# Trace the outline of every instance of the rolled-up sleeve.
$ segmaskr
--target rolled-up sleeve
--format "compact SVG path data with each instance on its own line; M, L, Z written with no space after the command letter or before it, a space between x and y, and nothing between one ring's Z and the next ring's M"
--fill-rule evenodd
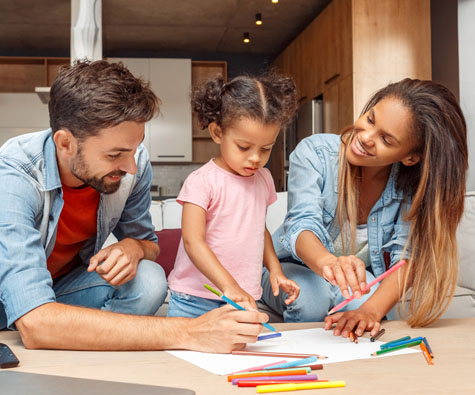
M296 241L301 232L306 231L311 231L322 243L328 250L333 251L331 237L324 225L323 216L324 204L325 206L324 198L322 193L324 186L327 171L325 159L311 142L310 139L306 139L301 142L290 156L288 204L288 211L285 219L281 244L290 252L294 259L300 260L296 251Z
M47 270L45 252L40 231L36 225L41 220L43 209L42 205L43 199L34 182L22 173L0 160L0 178L2 182L2 189L0 193L0 300L7 316L7 324L10 328L16 320L33 309L43 304L56 301L52 285L51 273Z

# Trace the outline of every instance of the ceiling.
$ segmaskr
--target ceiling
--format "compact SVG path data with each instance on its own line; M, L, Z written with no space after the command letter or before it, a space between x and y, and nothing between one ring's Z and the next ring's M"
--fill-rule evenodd
M245 53L265 55L269 57L276 56L322 11L331 0L280 0L276 5L268 0L102 0L103 50L104 56L118 56L129 53L139 54L180 53ZM69 56L70 40L70 0L0 0L0 56ZM255 13L262 13L263 26L256 26L255 21ZM245 45L242 41L243 32L250 32L251 43Z

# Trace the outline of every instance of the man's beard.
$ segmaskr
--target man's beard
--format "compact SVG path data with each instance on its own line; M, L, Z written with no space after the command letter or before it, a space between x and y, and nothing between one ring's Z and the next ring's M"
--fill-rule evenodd
M80 180L85 184L91 187L97 191L104 194L111 194L117 191L120 186L121 180L111 183L105 183L105 177L110 176L122 176L126 175L126 172L120 171L115 171L111 172L100 178L95 177L89 175L89 169L85 162L80 149L79 149L76 157L71 166L70 170L73 175Z

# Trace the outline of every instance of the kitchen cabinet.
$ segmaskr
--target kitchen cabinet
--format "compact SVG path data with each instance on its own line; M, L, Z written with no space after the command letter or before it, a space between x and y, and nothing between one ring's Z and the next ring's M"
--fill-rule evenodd
M301 104L318 97L323 98L323 114L324 132L339 133L354 122L365 104L374 92L390 83L406 78L431 79L431 69L430 0L333 0L295 40L276 58L271 66L295 78ZM272 154L270 167L280 174L273 172L274 180L283 179L281 166L271 163L280 161L281 146L276 145ZM276 182L277 191L283 190L283 184Z
M71 62L69 58L37 57L0 57L0 93L35 93L35 87L43 87L50 86L58 74L59 68L63 65L67 65Z
M219 154L219 146L211 138L207 129L202 129L198 121L197 117L193 112L192 123L193 159L193 163L205 163ZM192 85L194 89L208 80L221 75L226 82L227 80L227 63L224 61L192 61Z
M107 58L112 62L122 61L134 75L150 82L152 89L161 101L160 110L160 115L146 124L144 144L147 148L152 162L192 162L191 113L191 109L189 96L191 88L191 59L161 59L139 58Z

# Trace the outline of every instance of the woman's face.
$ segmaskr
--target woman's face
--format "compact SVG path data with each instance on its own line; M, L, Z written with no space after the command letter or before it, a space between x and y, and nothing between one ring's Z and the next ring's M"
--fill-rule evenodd
M412 137L412 115L407 107L405 107L397 98L387 97L378 102L374 107L360 117L355 123L353 139L350 142L350 146L346 153L348 161L355 166L370 167L386 167L401 161L404 165L409 166L416 164L420 159L418 155L413 153L415 146L415 141Z

